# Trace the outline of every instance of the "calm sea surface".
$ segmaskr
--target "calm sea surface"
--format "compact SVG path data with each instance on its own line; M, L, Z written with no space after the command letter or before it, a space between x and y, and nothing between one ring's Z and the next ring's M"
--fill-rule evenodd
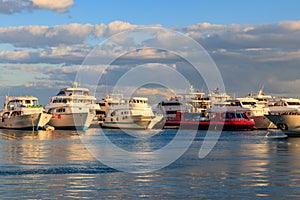
M269 138L264 137L267 131L223 132L216 145L210 153L204 159L199 159L198 154L206 132L199 131L188 150L177 160L165 168L149 173L130 173L117 170L103 164L94 157L82 142L81 138L76 131L41 131L35 132L0 130L0 199L67 199L71 198L88 199L124 199L131 198L172 199L202 198L209 199L221 198L226 199L249 199L266 197L270 199L281 198L300 198L300 138L278 138L274 136L284 136L281 132L271 133ZM161 148L169 143L175 136L177 130L165 130L149 138L129 136L117 130L108 130L104 133L96 129L89 129L86 134L94 141L98 141L105 134L116 145L128 150L141 151L149 151Z

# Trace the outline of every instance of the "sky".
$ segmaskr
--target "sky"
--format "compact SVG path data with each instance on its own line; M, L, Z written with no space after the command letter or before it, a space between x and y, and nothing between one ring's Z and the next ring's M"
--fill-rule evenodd
M148 1L133 0L129 1L119 0L102 1L64 0L57 1L47 0L0 0L0 68L2 72L0 76L0 104L5 95L34 95L40 98L40 102L44 104L62 87L70 85L75 79L79 69L93 52L97 58L98 53L105 54L106 58L114 58L122 49L107 45L101 49L95 50L103 42L117 34L126 31L140 28L155 27L169 30L190 38L201 45L216 65L222 77L227 93L240 96L257 91L262 85L266 93L283 96L300 97L300 16L299 12L300 0L253 0L249 1L231 0L226 1L216 0L160 1L156 0ZM137 66L144 65L161 73L166 68L174 69L184 76L197 88L201 90L206 87L204 82L199 80L192 68L185 58L166 50L150 49L140 49L122 56L114 61L108 69L101 60L96 63L89 64L95 74L99 71L104 74L100 89L107 88L96 95L99 99L125 74ZM144 33L143 35L136 34L133 42L143 41L143 45L165 44L170 49L178 49L186 44L176 39L171 41L172 35L158 33L150 36ZM147 94L166 95L165 91L160 91L156 88L145 87L139 94ZM130 44L128 38L124 38L123 44Z

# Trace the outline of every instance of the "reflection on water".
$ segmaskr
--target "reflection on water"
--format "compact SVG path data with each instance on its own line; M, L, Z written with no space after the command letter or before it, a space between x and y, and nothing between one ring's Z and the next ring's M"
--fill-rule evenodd
M7 141L1 145L0 149L1 161L5 160L5 164L26 165L37 165L62 164L67 162L78 163L82 161L95 159L86 151L78 138L78 133L71 131L37 131L39 132L8 130L2 130L0 136ZM71 140L74 142L69 142Z
M223 132L217 144L211 153L203 159L198 159L198 153L206 132L198 132L197 136L187 152L175 162L161 170L150 173L140 174L131 174L115 170L101 163L92 156L82 143L77 132L71 131L41 131L35 132L0 130L0 193L2 198L11 198L16 199L21 197L35 199L46 198L50 199L65 198L85 198L89 199L110 198L144 198L159 199L166 198L170 199L203 198L248 198L267 197L271 199L278 198L300 198L300 138L273 139L264 137L265 132ZM125 139L129 136L117 131L108 131L109 138L117 145L131 149L150 152L168 144L176 132L168 131L160 133L152 138L142 137L137 137L129 141ZM95 128L85 133L96 141L103 136Z

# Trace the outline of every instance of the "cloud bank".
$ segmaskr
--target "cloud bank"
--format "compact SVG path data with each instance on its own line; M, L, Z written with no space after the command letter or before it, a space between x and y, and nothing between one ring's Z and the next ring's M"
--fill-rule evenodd
M11 14L18 13L24 11L32 11L38 9L44 9L51 10L58 13L62 13L67 12L69 7L73 6L74 4L73 0L59 0L55 1L51 0L0 0L0 13L5 14Z
M261 85L265 85L266 92L290 96L299 96L300 88L295 86L300 80L300 46L300 21L285 21L272 24L261 24L255 25L239 24L223 25L219 24L201 23L185 27L177 27L173 29L192 38L205 48L217 65L223 77L225 85L229 93L241 95L256 91ZM50 88L56 84L60 86L64 81L69 83L74 80L78 67L97 45L114 34L131 29L138 28L143 26L120 21L115 21L108 24L69 24L53 26L24 26L4 27L0 28L0 50L1 69L5 69L5 74L13 74L21 70L25 76L31 77L29 82L25 77L23 82L10 80L7 84L14 85L28 83L28 86L37 85ZM193 75L184 60L171 52L155 49L140 49L129 53L114 61L114 67L105 70L105 74L114 80L131 67L143 64L154 63L171 66L181 72L191 76ZM152 38L149 42L164 41L173 47L185 44L180 41L172 41L169 35L162 34L152 35ZM110 58L114 58L120 50L118 46L110 45L98 51ZM61 4L52 7L51 9L60 12L71 5L70 1L61 1ZM42 8L46 8L48 1L30 1L31 9L34 2ZM129 43L138 42L138 38L118 38ZM20 8L15 6L5 12L11 13ZM2 0L0 12L4 12L4 4L9 4ZM104 70L99 60L94 64ZM195 85L194 88L202 88L202 85ZM34 76L26 75L37 71ZM29 1L24 1L25 8ZM162 25L153 25L157 27Z

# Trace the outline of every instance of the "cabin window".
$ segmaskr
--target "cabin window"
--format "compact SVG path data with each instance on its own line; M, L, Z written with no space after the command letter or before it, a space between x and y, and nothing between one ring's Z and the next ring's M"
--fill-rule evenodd
M2 117L3 119L8 118L8 117L10 113L9 112L5 112L7 113L4 113ZM2 119L2 121L3 121L3 120Z
M178 112L176 110L172 110L170 111L166 111L166 114L176 114Z
M300 102L287 102L288 105L295 106L300 106Z
M12 112L11 117L16 117L21 115L21 112L17 111L13 111L15 112Z
M74 91L74 94L77 95L83 95L83 92L81 91Z
M38 101L37 100L33 100L32 103L34 105L39 105Z
M111 116L114 116L116 114L114 110L111 114Z
M233 113L226 113L226 119L228 119L235 118L235 114Z
M53 102L54 103L67 103L68 99L59 98L53 99L52 103Z
M236 113L236 117L239 118L244 118L244 117L243 113Z
M58 113L62 113L65 112L65 108L58 108L60 109L56 109L57 114Z
M255 102L242 102L243 105L249 105L253 106L257 103Z

